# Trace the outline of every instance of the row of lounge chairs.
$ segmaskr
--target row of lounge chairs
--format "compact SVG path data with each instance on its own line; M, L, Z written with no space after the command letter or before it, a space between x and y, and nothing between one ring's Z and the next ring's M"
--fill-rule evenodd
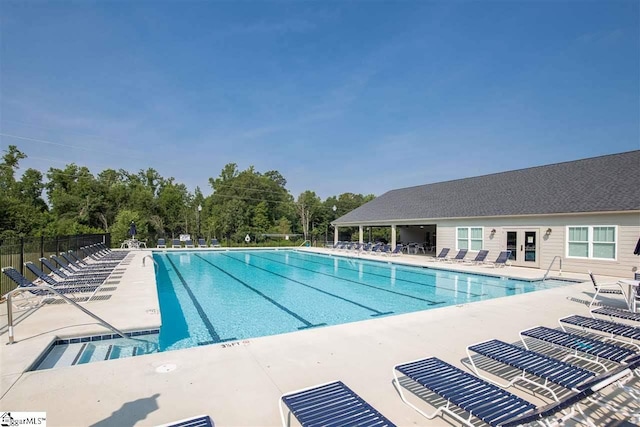
M130 255L128 251L113 251L101 243L80 248L78 255L72 251L63 252L58 255L51 255L50 259L40 257L41 267L29 261L24 263L25 267L36 277L37 281L29 280L13 267L5 267L1 271L19 287L26 288L35 287L43 284L51 287L61 294L70 294L74 299L78 299L77 294L89 295L82 299L89 301L102 287L118 266ZM14 300L14 308L21 309L35 307L50 299L56 299L55 294L46 289L38 288L22 294ZM42 268L46 268L51 272L46 273Z
M221 247L221 246L218 240L214 238L210 240L210 246L208 246L204 238L198 239L197 247L201 248L214 247ZM179 239L172 239L172 248L183 248L182 241ZM166 239L162 238L158 238L157 248L167 248L167 244ZM191 239L184 241L184 248L195 248L196 246Z
M475 376L436 357L430 357L394 365L392 382L403 402L428 419L447 414L465 425L515 426L535 423L550 425L573 419L591 426L596 426L585 414L581 406L596 404L615 410L620 416L640 417L628 408L614 405L600 390L616 387L629 396L632 401L640 402L640 390L626 385L635 375L640 377L640 325L630 325L599 319L597 315L640 322L640 314L614 309L599 308L591 312L592 317L573 315L560 319L561 330L538 326L520 332L521 345L516 345L494 339L467 346L468 359ZM283 394L280 400L280 413L283 426L287 426L285 406L303 426L320 425L360 425L391 426L395 425L340 380ZM548 393L550 403L540 407L506 390L518 382L525 382ZM487 367L495 370L497 366L509 367L521 372L514 377L501 382L482 373L477 362L481 357L492 362ZM405 394L407 389L421 398L427 390L445 400L430 413L411 402ZM548 345L551 351L561 348L568 352L567 358L559 359L537 350L540 343ZM599 372L569 363L573 359L580 359L601 365L604 371ZM618 337L628 337L635 350L607 342ZM566 330L567 325L581 328L581 334ZM584 334L586 329L604 333L608 336ZM616 366L612 369L607 369L602 361L613 362ZM562 390L564 394L560 398L554 388ZM531 340L536 343L536 350L531 349Z
M491 262L486 260L489 250L480 250L473 259L466 258L468 251L467 249L460 249L454 257L449 257L450 248L442 248L439 254L434 257L426 259L431 261L456 262L468 265L489 265L495 267L503 267L508 266L508 262L510 258L511 251L501 251L495 261ZM376 244L368 243L338 242L332 249L338 251L350 252L360 254L376 254L398 256L409 250L407 245L397 244L393 250L389 244L377 243Z
M495 267L504 267L509 265L508 262L512 251L501 251L495 261L491 262L486 260L490 251L486 250L479 250L475 258L471 259L466 258L468 251L467 249L460 249L454 257L448 257L450 250L449 248L443 248L439 254L435 257L429 260L445 262L460 263L467 265L487 265Z

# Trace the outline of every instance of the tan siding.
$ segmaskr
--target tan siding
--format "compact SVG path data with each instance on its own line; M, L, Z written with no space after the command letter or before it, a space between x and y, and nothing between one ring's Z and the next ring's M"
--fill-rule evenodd
M500 251L506 248L506 228L518 228L539 229L539 266L540 270L546 270L554 257L558 255L562 257L563 265L563 271L585 273L588 269L597 274L627 278L633 277L633 273L640 269L640 257L633 254L634 249L640 235L640 213L628 213L532 217L502 218L463 220L445 220L437 221L437 247L438 252L444 247L449 247L455 254L456 242L456 227L460 226L469 227L480 226L484 227L484 248L490 251L488 259L494 260ZM566 231L568 225L613 225L618 227L617 236L617 259L613 261L572 259L566 257ZM492 237L490 231L495 228L497 232ZM552 270L556 272L558 267L557 261ZM552 230L550 236L545 233L548 228Z

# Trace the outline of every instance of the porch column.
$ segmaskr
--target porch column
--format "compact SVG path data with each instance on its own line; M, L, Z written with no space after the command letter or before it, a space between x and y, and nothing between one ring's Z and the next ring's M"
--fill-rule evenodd
M397 234L396 229L396 225L392 225L391 228L391 248L394 249L395 249L396 245Z
M338 241L338 235L339 235L338 231L338 227L337 224L334 228L334 246L337 245Z
M363 244L363 227L361 224L359 227L359 243Z

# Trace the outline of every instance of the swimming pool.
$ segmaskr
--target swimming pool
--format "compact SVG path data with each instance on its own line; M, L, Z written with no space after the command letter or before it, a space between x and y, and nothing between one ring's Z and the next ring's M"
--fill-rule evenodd
M154 257L158 264L157 283L162 322L159 339L160 351L241 340L424 310L486 300L560 286L571 282L548 280L542 283L395 264L290 250L255 250L251 251L215 251L155 252Z

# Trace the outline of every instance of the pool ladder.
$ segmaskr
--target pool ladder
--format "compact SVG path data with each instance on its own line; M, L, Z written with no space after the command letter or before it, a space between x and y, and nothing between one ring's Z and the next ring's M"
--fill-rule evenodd
M542 281L545 281L556 259L559 259L559 274L557 275L561 276L562 274L562 257L558 255L556 256L554 256L554 257L543 277Z
M145 267L145 259L148 258L154 263L154 267L157 269L158 268L158 264L153 258L151 255L145 255L142 260L142 266Z

